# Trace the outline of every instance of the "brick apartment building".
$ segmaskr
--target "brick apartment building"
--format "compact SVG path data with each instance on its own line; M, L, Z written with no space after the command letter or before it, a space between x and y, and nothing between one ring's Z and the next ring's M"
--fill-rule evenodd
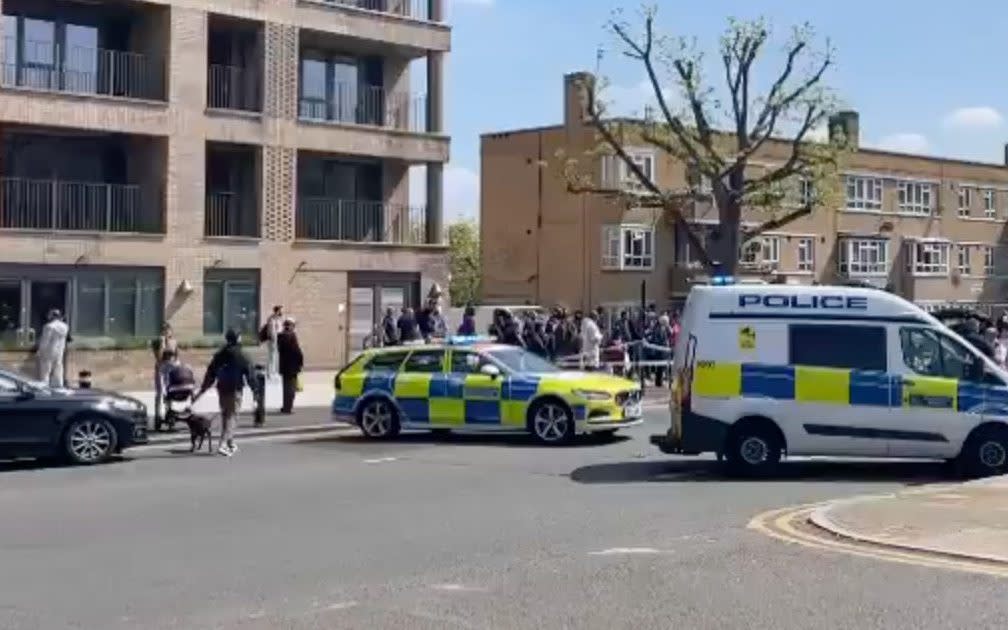
M66 311L79 348L118 348L114 353L75 352L72 362L93 368L99 382L108 371L135 372L150 356L138 348L169 320L182 340L217 340L229 325L253 337L272 304L281 303L297 318L307 361L311 366L338 366L369 331L382 308L415 302L433 281L447 286L446 249L441 240L443 167L450 150L442 119L443 59L450 46L450 28L443 23L443 0L1 0L4 45L0 108L0 338L8 352L30 348L50 307ZM427 205L409 206L409 167L426 165ZM411 91L410 62L426 59L426 94Z
M1008 302L1008 238L1004 233L1008 218L1008 169L1005 165L932 158L859 148L844 161L838 209L820 209L767 235L741 252L741 272L784 283L829 283L859 281L891 289L927 307L956 302L990 306ZM639 304L642 279L646 283L648 301L673 305L686 297L690 284L707 280L686 240L658 210L626 208L606 198L570 194L555 165L557 149L575 157L597 146L594 131L584 120L584 101L578 86L591 76L581 72L564 77L564 123L550 127L485 134L481 143L481 239L484 259L482 287L485 302L508 303L565 304L573 308ZM672 190L686 188L686 166L647 146L627 148L659 185ZM612 158L598 155L591 170L600 183L634 185L625 168ZM688 218L702 233L717 221L717 209L708 202L698 202L689 209ZM754 168L783 162L787 145L769 143L753 161ZM858 139L858 115L847 111L834 119L855 143ZM801 199L801 187L795 184L795 200ZM541 159L551 166L540 168Z

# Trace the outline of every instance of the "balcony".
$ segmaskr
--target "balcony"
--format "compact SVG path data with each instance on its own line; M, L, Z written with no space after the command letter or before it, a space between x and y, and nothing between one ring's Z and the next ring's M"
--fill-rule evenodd
M262 112L262 95L263 77L262 52L264 43L263 24L259 22L212 14L208 18L207 105L208 109L254 112Z
M306 121L321 121L346 124L366 125L418 133L426 132L426 97L405 92L394 92L381 87L343 83L332 85L332 95L328 97L302 95L299 104L299 117Z
M428 0L311 0L317 3L337 7L349 7L357 9L389 14L421 21L428 21L430 17Z
M0 177L0 229L15 229L81 232L136 233L161 233L160 212L154 213L144 203L144 196L139 185Z
M262 99L259 87L258 73L243 67L212 64L208 66L207 89L207 107L211 109L230 110L250 112L262 112Z
M260 149L254 146L209 142L206 151L206 188L208 192L205 202L205 221L204 234L208 237L227 237L256 238L260 236L260 183L257 174L261 164Z
M350 200L322 197L301 197L298 202L296 233L298 239L321 241L341 241L406 245L417 245L426 243L426 212L424 207L362 200Z

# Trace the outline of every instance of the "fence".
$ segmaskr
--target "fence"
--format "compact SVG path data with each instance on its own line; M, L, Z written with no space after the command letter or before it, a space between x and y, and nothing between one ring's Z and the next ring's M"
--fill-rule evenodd
M393 14L417 20L428 21L430 17L428 0L315 0L323 4L338 6L347 6L367 10Z
M0 177L0 228L112 232L156 232L160 224L158 213L144 212L141 190L137 185L42 180Z
M299 115L302 119L375 126L422 133L427 130L426 109L426 96L403 92L389 91L380 86L361 85L356 83L336 82L326 96L301 96L299 104Z
M207 195L205 207L205 235L211 237L255 237L259 235L259 218L255 210L254 204L244 203L239 193L229 192L214 192Z
M315 197L304 197L299 200L297 219L297 238L311 240L370 242L401 244L422 244L426 242L426 209L422 206L413 206L375 201L345 200Z
M211 64L208 68L207 87L207 107L213 109L223 109L253 112L262 111L262 100L259 87L259 81L257 73L250 69L241 67Z

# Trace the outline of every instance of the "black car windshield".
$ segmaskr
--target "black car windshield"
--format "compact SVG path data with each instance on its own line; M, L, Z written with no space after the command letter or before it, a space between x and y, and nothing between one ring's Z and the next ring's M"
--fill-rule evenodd
M519 373L547 373L559 371L557 367L544 359L527 351L517 348L491 350L487 354L494 359L502 364L511 371Z

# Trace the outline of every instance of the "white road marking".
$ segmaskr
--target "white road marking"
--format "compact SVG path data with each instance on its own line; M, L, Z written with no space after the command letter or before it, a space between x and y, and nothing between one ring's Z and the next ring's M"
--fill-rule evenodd
M436 584L431 586L430 588L435 590L459 592L486 592L487 589L479 587L466 586L461 584L451 583L447 583L443 584Z
M398 458L394 457L383 457L385 458L370 459L364 460L364 463L369 464L373 464L386 463L390 462L397 461Z
M347 601L343 602L337 602L326 606L326 610L330 610L331 611L348 609L353 607L357 605L357 601Z
M631 555L656 554L669 553L654 548L646 547L616 547L599 551L589 552L588 555L602 556L613 555Z

